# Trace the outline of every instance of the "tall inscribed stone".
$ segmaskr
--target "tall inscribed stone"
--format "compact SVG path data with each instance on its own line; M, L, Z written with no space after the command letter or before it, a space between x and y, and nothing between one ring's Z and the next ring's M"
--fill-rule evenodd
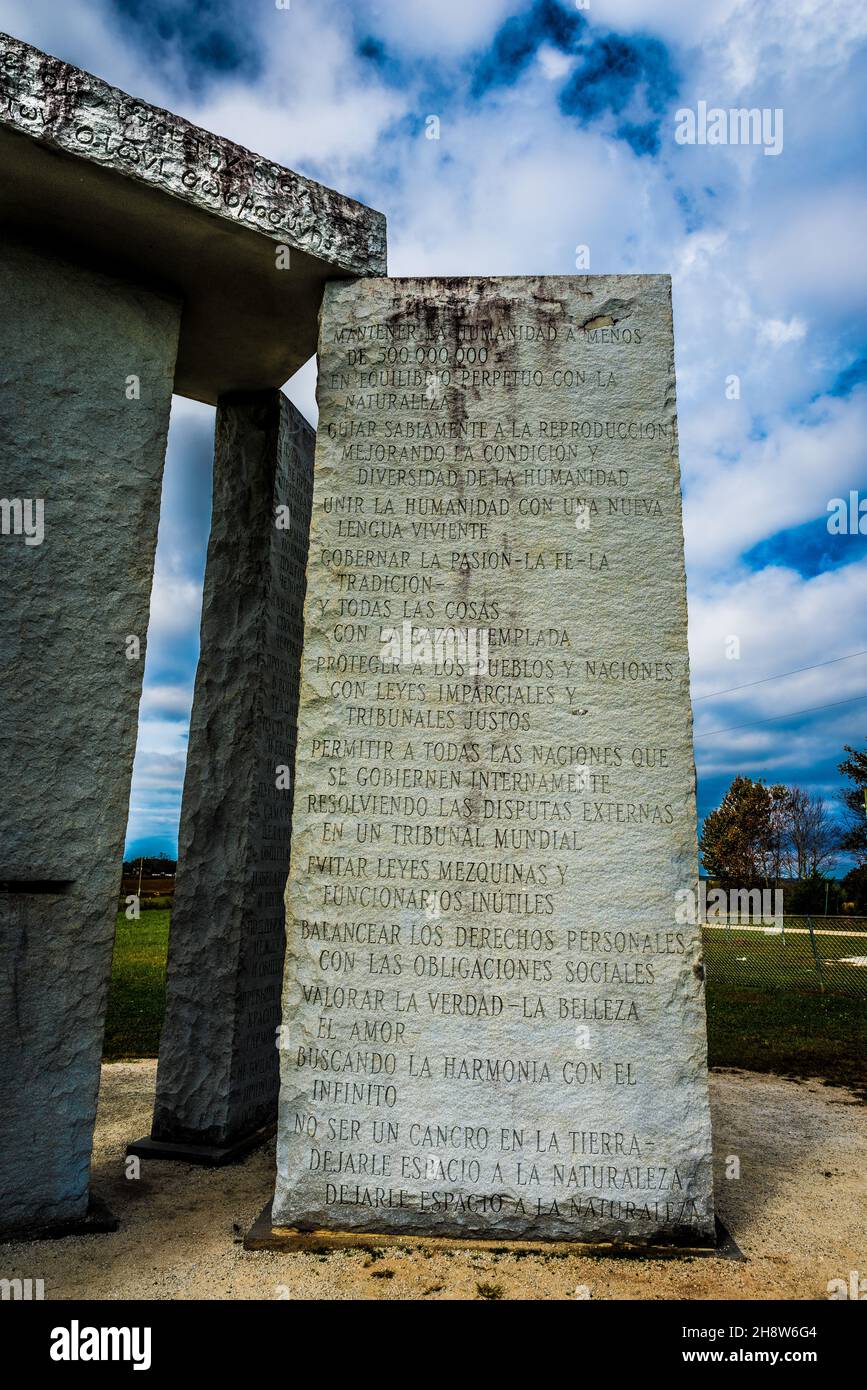
M670 286L664 276L370 281L328 286L320 337L320 409L308 578L288 913L277 1184L274 1227L705 1244L714 1231L700 932L680 906L697 884L696 828Z

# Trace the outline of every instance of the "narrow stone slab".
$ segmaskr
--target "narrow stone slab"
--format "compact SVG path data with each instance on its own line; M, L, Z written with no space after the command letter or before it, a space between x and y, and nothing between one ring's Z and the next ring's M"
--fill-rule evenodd
M0 469L3 517L0 559L0 915L0 1230L11 1232L70 1225L85 1218L105 1016L141 686L180 304L135 286L4 241L0 249L0 320L3 329L0 380Z
M285 941L283 895L288 872L304 591L315 435L310 425L279 391L223 396L217 410L212 522L204 587L200 656L191 721L179 840L179 860L170 936L165 1020L161 1037L152 1142L134 1150L145 1157L189 1158L190 1145L203 1149L202 1162L226 1162L247 1152L247 1140L275 1120L278 1090L277 1034Z
M34 239L47 239L99 268L150 280L184 297L184 313L177 360L176 392L212 403L225 391L279 386L315 352L318 309L324 282L329 278L386 273L385 218L367 207L168 112L141 101L89 74L7 35L0 35L0 213L5 224Z
M275 1227L690 1246L714 1241L700 928L681 922L684 891L697 891L697 852L670 282L655 276L369 281L327 287L320 340L319 423L309 566L288 923Z

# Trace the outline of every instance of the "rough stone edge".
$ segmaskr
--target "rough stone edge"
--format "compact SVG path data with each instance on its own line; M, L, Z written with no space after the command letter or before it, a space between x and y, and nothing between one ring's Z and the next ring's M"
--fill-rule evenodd
M447 1253L459 1250L487 1251L501 1253L541 1254L563 1257L571 1254L582 1257L655 1260L705 1258L711 1257L742 1262L746 1259L730 1232L717 1217L715 1221L715 1244L693 1245L589 1242L544 1238L538 1240L465 1236L461 1237L427 1236L416 1233L369 1233L357 1231L314 1230L308 1231L272 1225L272 1201L268 1201L243 1240L243 1249L254 1252L301 1253L325 1254L341 1250L383 1248L420 1249Z

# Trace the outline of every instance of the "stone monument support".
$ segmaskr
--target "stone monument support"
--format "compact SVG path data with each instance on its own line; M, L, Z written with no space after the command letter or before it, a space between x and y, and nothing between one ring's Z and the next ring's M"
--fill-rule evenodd
M253 392L247 402L221 406L221 440L240 468L270 429L271 468L308 448L309 432L273 394L315 352L323 287L328 280L386 273L385 220L382 214L14 38L0 33L0 224L3 240L0 347L0 500L2 511L0 874L0 1029L0 1231L61 1227L84 1217L104 1011L142 666L170 391L212 404L231 392ZM211 913L224 924L243 882L258 894L243 922L233 919L235 953L229 962L210 955L195 983L201 1004L231 1004L236 1038L230 1047L203 1015L183 1040L170 1015L182 988L184 946L173 974L163 1076L173 1074L172 1048L213 1048L200 1063L226 1064L194 1112L192 1097L164 1087L163 1128L216 1144L260 1124L271 1109L273 1054L263 1041L273 1013L269 992L281 949L272 895L288 843L286 800L263 773L263 800L275 813L270 829L223 825L219 845L235 877L221 886L198 832L194 790L188 782L188 820L199 861L181 881L180 903L194 901L205 940ZM247 596L227 570L216 603L248 660L258 660L262 702L253 757L286 756L293 600L302 579L298 529L272 551L274 614L263 620L261 582ZM246 775L228 747L204 750L209 771L230 760L222 782L230 807L254 815ZM217 639L203 669L232 680L249 716L251 689ZM202 693L196 707L217 726L235 729L224 691ZM261 621L260 638L274 642L266 661L246 640L244 620ZM266 502L239 477L238 516ZM304 508L300 466L289 498L294 527ZM226 1107L208 1110L222 1082L229 1086ZM233 517L218 516L219 540L227 545ZM264 564L264 531L250 538ZM140 658L124 647L129 637L141 642ZM179 907L191 933L192 907ZM270 751L264 728L274 720Z
M318 429L298 735L298 773L289 882L276 1189L270 1229L710 1246L714 1227L700 930L696 920L697 848L670 281L664 276L360 280L327 286L321 319Z
M258 1140L276 1118L278 1082L277 1035L285 939L283 897L289 862L292 792L306 560L312 488L314 430L279 391L227 394L218 401L211 529L203 601L201 648L191 721L179 843L179 861L171 926L165 1022L162 1032L152 1136L131 1146L136 1155L213 1163L231 1161Z
M184 307L175 373L175 393L213 404L227 390L278 388L315 353L322 288L327 279L386 274L385 218L380 213L162 109L150 105L8 35L0 34L0 222L29 239L48 238L76 260L119 271L134 280L172 286L182 294Z
M143 669L165 447L181 308L173 299L7 240L0 246L0 482L2 601L0 612L0 1120L0 1229L5 1234L59 1230L85 1222L104 1023Z

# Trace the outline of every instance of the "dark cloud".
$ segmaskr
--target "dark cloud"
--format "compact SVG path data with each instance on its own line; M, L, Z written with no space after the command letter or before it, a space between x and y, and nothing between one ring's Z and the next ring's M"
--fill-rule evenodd
M527 13L513 17L502 26L495 37L491 50L478 60L471 95L478 97L493 87L511 84L518 78L531 61L542 44L549 43L566 53L576 51L586 25L584 18L578 13L569 13L553 0L538 0Z
M770 565L784 566L794 570L805 580L845 565L867 558L867 536L830 534L828 530L828 515L825 510L819 517L803 524L783 530L765 538L743 555L744 563L752 569L761 569Z
M582 61L561 92L560 105L564 114L576 117L583 126L607 114L628 117L616 129L617 137L626 140L637 154L657 154L659 147L659 132L662 115L677 93L678 83L667 48L659 40L641 36L626 38L610 34L597 40L584 51Z
M829 394L839 396L848 396L856 386L867 380L867 356L863 355L839 373Z
M111 0L117 19L125 30L134 27L133 38L158 66L180 65L193 95L220 76L242 77L249 80L257 79L263 71L262 57L250 24L249 8L240 0L202 0L193 6L186 0Z
M493 89L515 83L544 44L576 58L577 64L560 93L560 111L584 125L608 115L621 118L613 132L641 156L659 153L661 118L677 92L677 80L666 45L656 39L640 35L628 37L608 33L597 37L579 12L570 12L554 0L539 0L527 11L508 20L498 31L489 51L477 60L471 93L476 99Z

